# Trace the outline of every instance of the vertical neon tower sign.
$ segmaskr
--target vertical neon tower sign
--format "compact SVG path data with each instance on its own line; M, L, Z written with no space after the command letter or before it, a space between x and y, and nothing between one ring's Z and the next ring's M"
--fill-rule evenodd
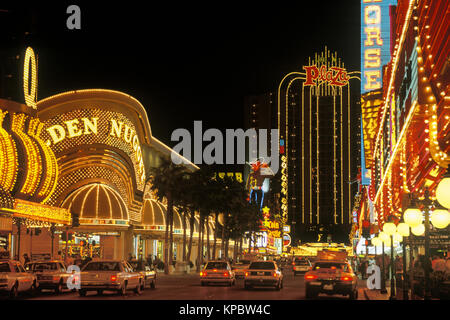
M382 71L383 65L387 64L391 59L390 48L390 6L396 5L397 0L362 0L361 5L361 94L378 89L382 88ZM365 162L363 134L361 134L361 167L362 185L370 185L370 175L366 167Z

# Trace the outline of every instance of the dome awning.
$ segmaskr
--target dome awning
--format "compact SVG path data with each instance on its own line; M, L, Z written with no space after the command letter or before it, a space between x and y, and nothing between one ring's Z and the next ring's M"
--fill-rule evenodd
M104 184L96 183L92 183L84 186L74 191L62 202L62 207L68 209L72 212L79 215L80 224L86 223L84 224L101 223L97 220L101 220L103 225L107 220L106 224L127 224L129 219L128 210L120 194L112 188Z

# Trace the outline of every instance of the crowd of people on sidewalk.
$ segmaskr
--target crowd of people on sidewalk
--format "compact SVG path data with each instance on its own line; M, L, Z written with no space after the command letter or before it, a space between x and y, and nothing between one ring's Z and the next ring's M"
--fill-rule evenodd
M391 275L390 263L391 258L386 254L373 257L356 257L351 260L353 268L361 279L366 279L370 276L367 272L367 268L372 264L376 264L383 273L383 258L384 260L384 280L390 280L392 275L396 281L397 287L402 287L405 280L412 285L412 293L418 296L424 297L425 277L425 273L428 272L430 279L430 289L433 296L440 297L442 293L447 294L450 281L450 258L436 255L428 259L423 255L419 255L415 257L412 263L412 268L410 268L409 263L406 266L406 275L403 274L403 266L404 260L402 255L396 255L393 262L394 270L394 274Z

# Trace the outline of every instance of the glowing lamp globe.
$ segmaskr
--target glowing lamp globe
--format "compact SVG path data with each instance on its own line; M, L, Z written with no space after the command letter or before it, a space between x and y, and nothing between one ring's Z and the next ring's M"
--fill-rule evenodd
M371 241L373 245L377 247L381 246L382 241L377 237L373 237Z
M437 187L436 190L436 197L439 203L446 208L450 208L450 178L446 175L440 182Z
M447 227L450 223L450 213L448 210L444 209L435 209L432 213L430 217L430 219L434 227L441 229L443 229Z
M411 228L420 225L422 222L422 211L416 208L410 208L406 210L404 214L404 219L405 223L409 225Z
M396 232L393 236L394 243L395 242L401 242L403 241L403 237L400 233Z
M394 223L390 222L383 224L383 230L386 234L390 236L395 234L396 230L396 225Z
M389 234L388 236L385 232L380 232L378 236L378 237L382 242L386 242L386 241L390 240Z
M411 231L414 235L419 236L423 235L425 232L425 226L422 224L419 225L411 228Z
M383 240L383 242L385 246L386 247L390 247L392 243L390 238L386 239L388 240Z
M408 237L410 234L410 229L409 225L403 222L397 225L397 231L400 235L404 237Z

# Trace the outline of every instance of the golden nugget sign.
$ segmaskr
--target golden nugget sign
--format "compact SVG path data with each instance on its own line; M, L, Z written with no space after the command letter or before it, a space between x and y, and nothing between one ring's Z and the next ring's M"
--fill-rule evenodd
M56 145L67 139L72 139L78 137L102 134L100 135L117 138L128 144L135 154L137 162L137 171L142 182L145 182L145 172L141 146L136 131L123 121L112 118L109 121L109 128L101 126L100 127L101 132L99 134L99 125L98 127L99 117L83 117L78 119L77 118L66 121L61 124L56 124L51 126L46 129L51 139L47 141L48 145Z
M331 86L344 86L348 84L350 77L347 73L346 69L338 67L331 67L327 68L327 66L323 65L319 68L315 65L310 66L304 66L303 68L306 72L306 80L304 83L305 86L310 86L319 85L324 82Z

